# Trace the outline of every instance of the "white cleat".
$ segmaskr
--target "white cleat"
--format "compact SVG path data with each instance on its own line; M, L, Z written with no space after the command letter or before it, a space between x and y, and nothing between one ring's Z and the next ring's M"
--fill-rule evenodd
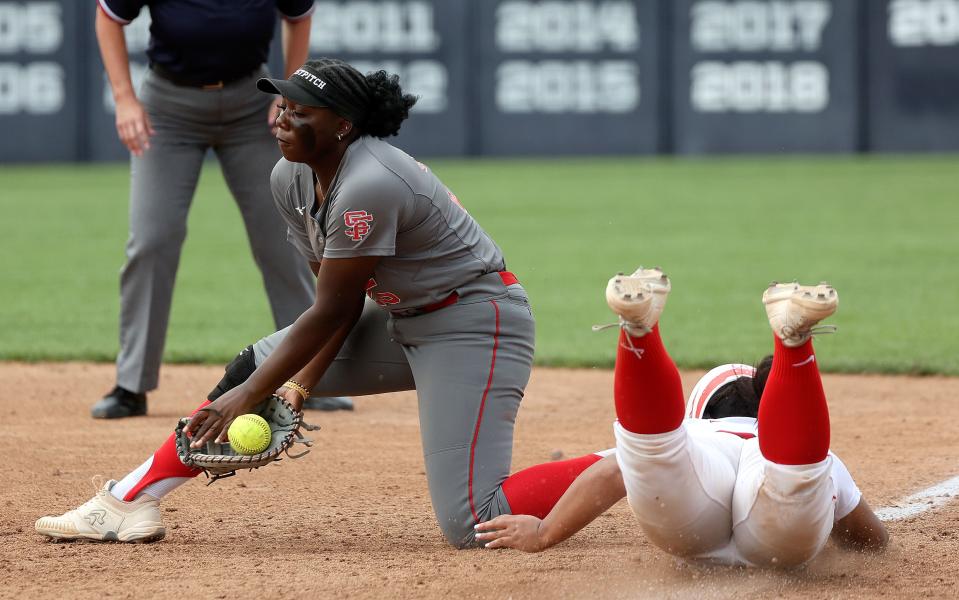
M785 284L774 282L763 293L763 301L772 331L789 347L796 347L803 344L815 334L831 332L836 328L832 326L814 327L822 320L835 313L838 307L838 292L826 282L811 286L800 285L796 282Z
M92 499L79 507L60 516L50 516L42 517L36 521L35 528L37 532L55 540L80 540L134 542L146 543L162 539L165 535L165 528L162 523L158 500L144 494L129 503L118 500L111 495L110 490L117 481L110 480L103 485Z
M663 311L671 286L669 279L658 267L650 269L640 268L630 275L619 274L610 279L606 289L606 299L610 308L620 316L620 325L633 337L640 337L651 331L658 321Z

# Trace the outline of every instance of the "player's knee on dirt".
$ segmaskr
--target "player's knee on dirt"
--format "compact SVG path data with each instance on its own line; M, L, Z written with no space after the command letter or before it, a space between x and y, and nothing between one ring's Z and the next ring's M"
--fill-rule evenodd
M451 545L457 549L465 549L477 547L479 545L475 538L476 531L472 528L475 523L471 514L463 515L454 511L444 514L438 509L436 515L438 523L443 534L446 539Z
M228 391L246 381L256 368L253 351L253 346L250 345L239 353L226 367L224 376L212 391L208 395L208 400L214 401Z
M481 545L475 538L476 534L474 527L477 523L487 521L502 514L507 514L511 512L501 488L498 487L484 503L482 499L485 495L474 489L475 516L466 493L460 498L455 501L445 502L438 502L436 495L432 496L435 515L439 526L446 540L457 549L475 548Z

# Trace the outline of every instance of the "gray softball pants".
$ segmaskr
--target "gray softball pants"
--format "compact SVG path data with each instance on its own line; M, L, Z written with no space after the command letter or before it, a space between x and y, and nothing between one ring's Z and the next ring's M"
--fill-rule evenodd
M518 284L506 287L497 273L483 276L458 290L461 299L455 304L428 314L406 318L393 318L370 301L336 359L313 390L314 395L363 395L416 389L426 472L434 512L445 538L459 549L476 545L473 525L511 511L501 486L510 473L514 423L531 371L534 346L534 321L525 290ZM254 360L259 366L287 333L284 329L254 344Z
M120 275L120 348L117 360L117 384L136 393L156 389L168 324L174 283L187 227L187 219L206 151L213 148L229 188L241 212L255 261L261 272L277 329L289 325L312 303L315 281L306 262L286 240L286 227L274 206L270 185L270 173L280 154L267 126L267 111L272 98L254 88L256 79L268 73L264 70L215 90L177 86L149 71L141 87L140 98L157 133L150 139L151 148L140 157L132 156L129 228L125 264ZM217 278L231 277L229 272L210 274L209 285L216 287Z

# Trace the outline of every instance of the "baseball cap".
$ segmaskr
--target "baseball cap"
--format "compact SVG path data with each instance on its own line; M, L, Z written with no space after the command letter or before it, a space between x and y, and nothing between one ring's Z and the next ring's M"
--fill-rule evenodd
M307 64L299 68L287 79L260 78L256 84L259 90L266 93L281 95L299 104L307 106L330 108L338 114L357 123L365 114L367 107L363 106L356 106L355 98L352 103L347 95L335 85L321 75L318 70Z

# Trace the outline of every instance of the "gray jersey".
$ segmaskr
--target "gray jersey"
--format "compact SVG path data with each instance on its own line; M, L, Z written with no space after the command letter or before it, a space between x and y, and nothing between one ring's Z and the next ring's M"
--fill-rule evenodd
M426 166L384 141L366 136L352 143L347 149L324 203L317 202L312 171L309 166L281 159L273 170L271 184L277 207L287 223L289 240L309 261L317 262L324 258L344 258L366 256L383 256L366 291L379 304L393 311L428 305L444 299L454 290L484 274L504 270L505 264L501 250L462 207L455 196Z
M393 313L366 309L331 365L313 388L314 393L354 395L416 389L427 478L436 518L447 539L458 548L476 544L474 524L511 511L502 485L509 475L514 421L532 368L535 324L524 289L514 278L497 273L506 269L501 251L428 168L386 142L363 137L349 146L323 203L317 201L311 168L281 159L270 178L277 205L288 225L290 242L311 261L360 256L383 256L367 289L369 295ZM254 359L259 365L286 334L286 329L254 344ZM460 301L415 316L403 311L443 301L455 290Z

